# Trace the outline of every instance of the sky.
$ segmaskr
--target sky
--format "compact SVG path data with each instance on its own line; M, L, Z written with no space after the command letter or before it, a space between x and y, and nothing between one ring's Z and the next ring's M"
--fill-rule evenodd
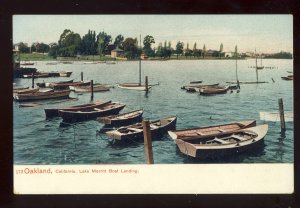
M188 43L191 50L196 42L198 49L202 49L205 43L206 50L210 49L219 50L221 42L223 45L223 51L227 52L234 51L236 44L239 52L252 52L256 49L257 52L266 53L274 53L282 51L293 53L293 15L13 15L13 43L24 42L30 45L34 42L42 42L47 44L57 42L64 29L69 29L76 33L80 34L81 37L87 33L89 29L94 30L97 34L103 31L112 36L113 42L117 35L121 34L125 38L130 37L139 39L140 33L143 39L147 34L153 36L155 41L154 47L161 43L167 42L171 41L171 45L174 49L178 41L184 42L184 49Z

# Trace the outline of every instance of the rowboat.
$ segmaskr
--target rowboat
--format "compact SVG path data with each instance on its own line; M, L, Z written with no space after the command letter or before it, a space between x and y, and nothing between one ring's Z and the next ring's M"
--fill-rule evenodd
M169 131L168 133L169 135L173 140L187 138L193 139L196 138L200 138L204 136L212 135L234 131L247 128L256 126L256 122L255 120L251 120L249 121L243 121L230 123L217 125L212 126L204 127L191 128L173 131Z
M48 83L46 82L36 83L37 86L42 87L49 87L51 83L52 84L56 84L67 83L73 83L73 79L71 80L63 81Z
M233 155L239 154L250 150L254 150L262 144L263 140L267 133L268 129L268 124L257 126L249 128L239 130L227 133L221 133L217 135L212 135L196 139L191 140L177 139L176 143L180 151L184 154L194 158L201 159L213 159Z
M79 82L74 82L68 83L70 82L64 83L49 83L49 87L51 88L58 89L66 88L72 86L88 85L90 85L90 82L86 82L78 81Z
M57 91L37 92L22 94L16 94L14 97L15 100L20 101L27 101L36 100L53 99L64 98L68 98L70 93L70 90L60 90L62 91Z
M59 72L60 77L70 77L72 73L71 71L63 71Z
M34 78L45 78L49 77L49 73L45 72L40 72L38 73L34 73ZM32 78L32 74L23 74L23 78Z
M13 87L14 92L16 90L22 90L29 89L29 87Z
M280 77L284 80L293 80L293 75L289 75L285 77Z
M132 124L132 123L141 121L143 112L143 108L139 110L133 111L117 115L113 115L105 117L101 117L97 118L97 121L103 123L107 126L116 126L127 125Z
M146 91L146 86L142 84L136 83L125 83L117 85L119 88L124 89L133 90L142 91ZM148 89L152 88L150 87L152 86L148 86Z
M39 91L39 88L27 89L29 88L25 89L15 90L14 88L13 93L14 96L18 94L22 94L33 93Z
M55 117L59 116L59 111L62 110L68 111L69 110L76 110L80 111L89 110L103 106L103 105L111 102L112 101L100 102L101 101L93 103L78 105L72 106L64 108L48 108L44 109L45 113L47 118Z
M258 84L267 83L269 82L263 81L239 81L239 84ZM237 84L237 81L228 81L225 83L233 84Z
M73 86L74 91L77 92L83 93L87 92L91 92L91 87L89 86ZM93 92L100 92L109 91L110 89L110 87L103 85L94 85L93 88Z
M189 89L190 90L192 88L199 88L213 86L217 86L220 84L218 83L214 84L207 84L203 85L203 84L198 85L200 84L195 84L185 85L181 87L181 89L185 89L188 90ZM200 90L195 90L198 91Z
M201 83L204 81L200 80L198 81L190 81L190 84L194 84Z
M223 94L227 93L228 89L229 91L229 86L213 86L211 87L206 87L200 88L199 93L200 91L200 95L210 95L219 94Z
M142 123L138 123L131 125L118 128L118 129L106 132L106 135L110 138L115 140L124 141L131 139L139 139L143 138L143 127ZM159 137L166 133L167 133L168 130L171 130L176 128L176 123L177 117L175 116L170 116L172 117L168 117L153 121L150 121L150 129L152 138L157 137Z
M80 110L75 109L63 110L59 110L59 114L63 119L64 122L73 122L96 119L97 117L101 117L105 116L112 115L119 113L125 106L125 104L115 102L111 102L102 105L96 108Z
M214 87L219 85L218 82L217 84L213 84L201 85L193 85L195 86L191 85L187 85L182 87L181 89L184 89L188 92L199 92L201 88L208 87Z

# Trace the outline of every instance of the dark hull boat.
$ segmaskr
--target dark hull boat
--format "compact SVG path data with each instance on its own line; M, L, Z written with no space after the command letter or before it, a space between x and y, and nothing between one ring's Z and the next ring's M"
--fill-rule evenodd
M170 131L168 132L170 136L173 140L187 138L193 139L196 138L200 138L205 136L216 135L216 134L230 132L239 130L247 128L256 126L256 122L255 120L251 120L249 121L243 121L230 123L217 125L205 127L192 128L179 130L174 131Z
M38 92L39 90L39 88L35 88L31 89L28 88L26 89L15 90L14 88L13 93L13 95L16 96L18 94L24 94Z
M91 87L89 86L73 86L73 88L75 92L84 93L91 92ZM109 86L101 85L94 85L93 88L93 92L105 92L110 90L110 87Z
M59 111L62 110L67 110L65 111L72 110L76 110L81 111L88 110L92 110L92 109L100 107L111 102L112 101L108 101L106 102L100 102L85 104L80 105L72 106L65 108L48 108L44 109L45 113L47 118L50 118L59 116Z
M200 91L200 95L209 95L222 94L226 94L229 89L229 86L223 86L225 87L219 86L215 86L211 87L206 87L200 88L199 93Z
M73 83L73 79L71 80L64 81L49 83L45 82L37 83L36 82L37 86L42 87L50 87L50 84L60 84Z
M184 154L194 158L203 159L211 159L222 158L226 156L236 155L250 150L255 150L262 142L267 133L268 129L268 125L267 124L240 130L235 131L228 133L221 133L217 135L211 136L203 137L199 139L188 140L184 139L177 139L176 143L180 151Z
M101 117L96 120L98 121L105 124L105 126L120 126L129 125L136 122L140 122L142 120L143 110L141 109L142 110L133 111L117 115L113 115L105 117Z
M15 100L20 101L26 101L39 100L52 99L56 99L69 98L70 90L62 90L60 91L55 91L41 92L37 92L22 94L16 94L14 97Z
M289 75L286 77L280 77L284 80L293 80L293 75Z
M84 110L71 109L67 110L59 110L59 116L61 116L62 117L64 122L68 122L70 123L79 121L92 120L96 119L97 117L101 117L105 116L118 114L125 106L125 104L124 104L113 102L109 103L108 103L96 108Z
M118 129L106 132L106 135L110 138L115 140L124 141L128 141L134 139L139 139L143 138L143 127L142 123L137 123L132 125L131 125L118 128ZM150 121L150 129L152 138L156 138L160 137L166 133L168 132L166 131L172 130L176 128L176 123L177 117L175 116L171 116L173 117L168 117L153 121Z

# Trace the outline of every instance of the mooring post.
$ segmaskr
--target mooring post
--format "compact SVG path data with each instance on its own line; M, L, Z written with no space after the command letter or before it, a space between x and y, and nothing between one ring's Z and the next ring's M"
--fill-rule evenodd
M152 143L150 127L150 122L147 120L145 120L141 123L143 123L143 128L144 140L144 144L146 160L147 164L154 164L153 155L152 147Z
M90 83L91 91L91 100L93 100L94 96L94 95L93 92L94 94L93 90L94 92L93 87L93 81L92 79Z
M284 113L283 101L281 97L278 101L279 105L280 123L281 121L281 130L282 132L286 130L285 122Z
M81 81L83 81L83 72L81 72Z
M34 71L32 74L32 88L34 88Z
M148 76L145 76L145 91L148 92Z

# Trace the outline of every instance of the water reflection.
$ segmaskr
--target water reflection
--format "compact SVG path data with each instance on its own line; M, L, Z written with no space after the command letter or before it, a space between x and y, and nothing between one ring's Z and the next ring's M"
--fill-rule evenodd
M275 156L276 158L280 158L280 162L281 161L283 160L284 152L283 145L284 147L284 141L286 137L286 135L285 131L281 131L279 135L281 135L277 138L278 140L278 148L276 149Z

